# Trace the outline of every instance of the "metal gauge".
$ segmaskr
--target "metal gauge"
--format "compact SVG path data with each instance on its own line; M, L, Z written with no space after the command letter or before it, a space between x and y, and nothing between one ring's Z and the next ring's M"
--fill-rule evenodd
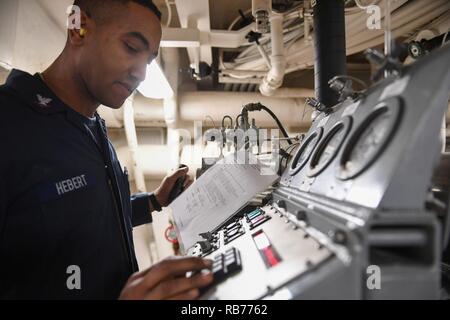
M315 131L308 136L303 143L297 152L291 164L290 169L290 175L292 176L296 174L303 168L310 158L321 138L323 133L323 128L321 127Z
M338 153L344 142L351 128L352 120L351 116L344 117L341 121L334 125L331 129L322 140L318 146L312 157L310 164L310 169L307 176L313 177L319 174L331 163Z
M347 180L355 177L371 166L387 145L391 139L394 133L399 121L401 111L400 100L396 98L380 103L374 110L363 122L354 133L348 142L345 148L342 156L338 173L338 177L343 180Z

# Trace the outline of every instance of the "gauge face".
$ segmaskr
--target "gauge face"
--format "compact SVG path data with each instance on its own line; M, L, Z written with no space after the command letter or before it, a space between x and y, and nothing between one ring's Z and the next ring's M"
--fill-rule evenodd
M351 128L351 123L352 121L350 117L345 117L342 121L338 123L332 128L319 145L316 152L315 152L311 161L310 170L308 176L312 177L316 176L322 172L332 161L336 157Z
M397 125L400 114L400 105L397 99L391 100L389 104L383 103L373 111L361 125L349 141L344 151L338 176L344 180L353 178L365 170L373 163L383 150L391 138Z
M307 137L298 151L291 164L290 175L294 175L298 173L304 166L308 161L312 153L320 140L323 133L323 128L319 128Z

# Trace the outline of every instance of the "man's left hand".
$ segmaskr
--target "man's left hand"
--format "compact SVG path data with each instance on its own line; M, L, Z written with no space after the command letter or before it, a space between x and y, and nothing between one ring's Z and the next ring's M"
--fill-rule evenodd
M185 167L175 171L170 175L164 178L161 184L158 188L154 193L161 207L166 207L170 204L169 201L169 197L170 193L174 186L177 179L181 177L185 177L184 186L183 190L185 190L193 183L193 179L188 175L189 167Z

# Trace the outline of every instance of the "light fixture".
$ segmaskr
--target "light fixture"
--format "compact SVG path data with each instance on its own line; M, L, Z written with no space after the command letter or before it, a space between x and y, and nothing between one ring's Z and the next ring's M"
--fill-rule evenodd
M146 79L142 82L138 88L138 91L148 98L157 99L165 99L170 98L175 94L160 66L155 59L151 64L147 66L146 75Z

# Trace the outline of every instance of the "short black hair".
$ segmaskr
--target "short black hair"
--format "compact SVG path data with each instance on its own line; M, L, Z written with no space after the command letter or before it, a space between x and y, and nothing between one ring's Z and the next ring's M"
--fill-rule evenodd
M78 7L87 14L95 17L96 13L99 8L107 6L109 4L121 4L125 5L130 2L134 2L151 10L158 18L161 22L161 13L157 6L153 2L152 0L75 0L73 5Z

